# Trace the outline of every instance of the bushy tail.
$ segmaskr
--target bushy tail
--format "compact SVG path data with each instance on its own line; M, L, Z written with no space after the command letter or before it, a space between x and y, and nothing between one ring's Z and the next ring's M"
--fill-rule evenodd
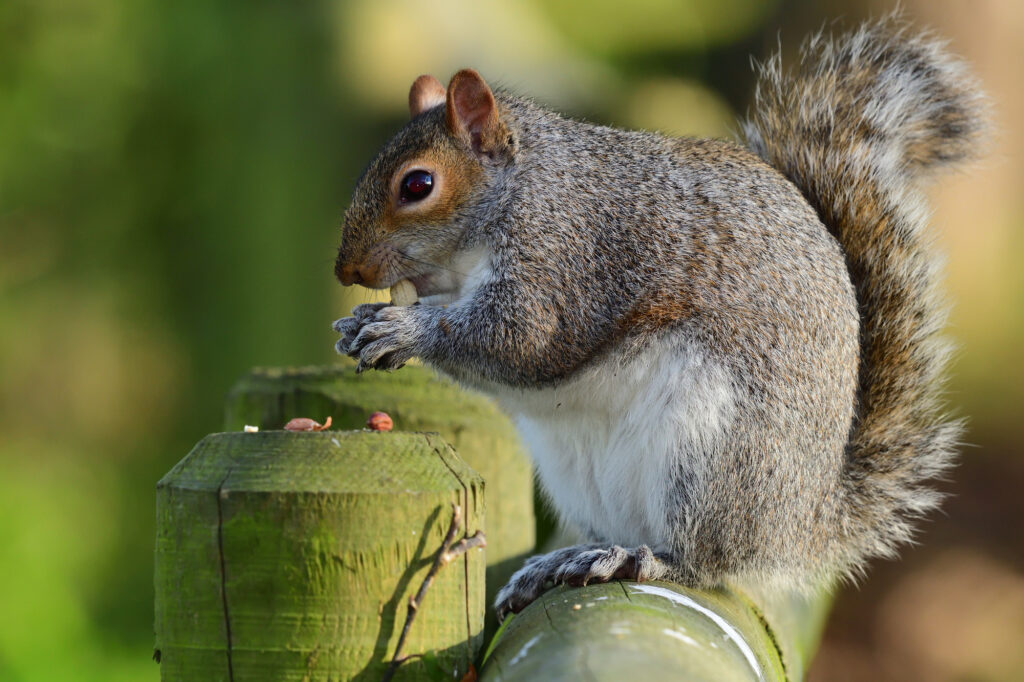
M938 498L924 483L950 466L962 430L959 422L946 420L941 412L941 379L950 346L938 336L947 311L936 287L941 261L928 245L927 208L917 187L932 171L967 160L978 151L986 124L986 102L962 63L944 52L944 44L929 35L910 32L894 15L836 39L818 34L805 44L795 72L782 71L778 54L761 67L754 114L743 126L748 146L798 186L844 249L862 315L858 416L849 442L846 484L847 503L839 561L856 570L868 556L889 556L912 535L911 521L936 505Z

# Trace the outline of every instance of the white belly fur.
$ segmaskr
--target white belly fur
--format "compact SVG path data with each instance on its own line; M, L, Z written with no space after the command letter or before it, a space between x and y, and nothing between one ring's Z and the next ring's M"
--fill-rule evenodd
M735 392L728 371L710 360L697 344L679 336L655 344L626 364L612 358L556 388L537 390L499 390L494 397L511 413L534 460L542 484L562 518L584 532L595 531L602 540L630 547L645 543L658 552L670 547L670 490L682 468L689 471L695 484L700 487L707 458L717 438L727 429L735 408Z

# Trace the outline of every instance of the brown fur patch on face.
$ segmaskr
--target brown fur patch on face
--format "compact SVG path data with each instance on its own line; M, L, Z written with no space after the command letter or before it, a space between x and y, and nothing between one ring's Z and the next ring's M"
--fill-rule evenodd
M338 256L338 266L361 266L374 248L386 242L401 253L413 248L421 259L428 260L449 254L454 247L460 233L458 211L479 192L484 173L481 162L445 129L443 107L434 107L415 117L389 141L368 166L357 184L345 216ZM417 168L429 171L434 177L433 191L421 201L401 203L399 193L400 183L408 172Z
M467 163L466 155L443 147L426 151L401 164L392 176L390 184L391 199L390 204L382 217L382 226L385 233L395 231L411 225L423 224L442 225L450 222L455 212L478 185L482 172L479 163ZM401 183L407 175L416 170L428 171L432 176L433 188L430 194L420 201L403 203L400 198Z

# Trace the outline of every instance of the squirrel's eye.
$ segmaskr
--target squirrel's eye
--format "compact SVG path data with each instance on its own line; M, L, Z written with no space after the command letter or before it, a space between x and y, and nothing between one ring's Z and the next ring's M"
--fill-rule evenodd
M407 174L402 180L400 192L400 198L403 203L421 200L430 194L432 190L433 182L432 175L428 172L421 170L416 170Z

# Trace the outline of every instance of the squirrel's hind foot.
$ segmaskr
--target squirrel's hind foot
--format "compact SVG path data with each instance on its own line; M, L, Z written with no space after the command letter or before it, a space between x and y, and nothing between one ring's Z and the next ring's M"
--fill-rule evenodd
M562 564L555 574L554 579L555 584L567 584L571 586L584 586L592 582L607 582L614 579L634 580L639 582L663 578L668 572L666 565L645 545L628 549L616 545L608 547L581 552Z
M544 592L549 583L576 586L584 586L590 583L601 583L616 579L634 580L639 582L664 578L672 573L670 565L645 545L632 548L624 548L617 545L591 545L574 546L530 558L523 567L513 575L508 584L499 591L495 604L499 620L503 620L508 613L518 613Z

